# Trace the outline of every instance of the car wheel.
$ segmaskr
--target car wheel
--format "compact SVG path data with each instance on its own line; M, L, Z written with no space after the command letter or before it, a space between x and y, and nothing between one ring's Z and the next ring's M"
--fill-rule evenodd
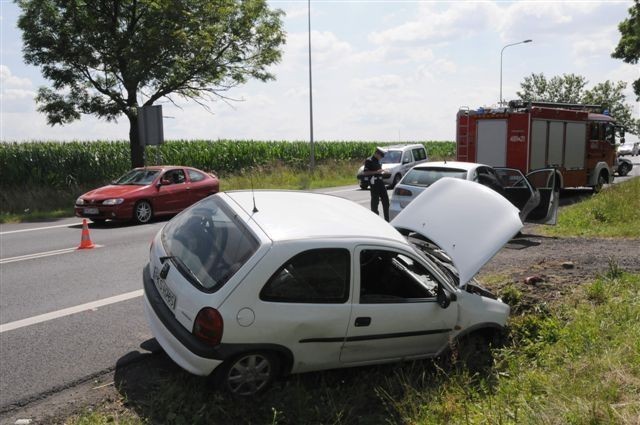
M600 173L599 177L598 175L598 180L596 185L592 187L594 193L599 193L607 182L604 173Z
M104 224L106 220L107 219L91 218L90 219L91 221L96 224Z
M359 185L361 189L365 190L368 189L369 185L369 183L367 182L361 181Z
M621 176L625 176L629 173L630 169L630 167L628 164L624 163L620 165L618 169L618 174Z
M149 222L153 215L151 204L147 201L140 201L135 204L134 210L134 219L137 223L141 224L145 224Z
M476 372L489 369L493 364L493 359L492 348L496 346L500 345L497 334L490 332L485 332L479 331L462 337L456 344L454 348L454 364L457 366L462 366L473 372Z
M401 179L401 175L400 174L396 174L394 177L391 187L392 188L393 188L398 184Z
M218 387L223 389L232 395L246 397L257 395L267 390L278 375L280 368L277 356L275 354L267 352L254 352L242 354L224 363L216 370L214 379Z

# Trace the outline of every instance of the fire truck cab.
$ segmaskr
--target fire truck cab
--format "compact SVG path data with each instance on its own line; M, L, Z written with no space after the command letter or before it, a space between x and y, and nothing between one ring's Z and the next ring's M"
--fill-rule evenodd
M533 170L545 168L555 168L559 171L558 188L591 186L596 193L606 184L613 182L616 153L616 129L622 138L625 130L615 124L614 119L605 113L600 113L602 109L595 105L584 105L537 102L510 101L508 107L472 110L464 106L458 111L456 137L458 161L482 163L496 167L508 167L517 169L526 174Z

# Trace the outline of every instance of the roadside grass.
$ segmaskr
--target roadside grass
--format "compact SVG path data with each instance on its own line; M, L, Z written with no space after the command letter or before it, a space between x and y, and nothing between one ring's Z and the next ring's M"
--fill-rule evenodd
M640 273L629 274L612 265L592 283L578 288L561 302L547 309L510 317L508 340L504 347L493 351L493 366L486 372L472 372L464 368L448 368L437 362L424 361L296 375L279 382L266 394L255 400L232 399L214 390L202 379L176 369L148 378L147 391L135 396L122 385L120 391L125 407L116 414L108 404L64 421L69 424L88 425L108 423L135 424L159 423L174 424L352 424L441 424L637 424L640 419Z
M240 170L236 173L225 175L220 175L220 190L254 189L281 189L304 190L347 185L353 185L357 183L355 176L361 161L326 161L317 165L313 173L306 169L300 169L280 163L267 166L258 166ZM97 184L90 186L82 186L74 185L65 189L40 187L3 187L0 193L0 223L7 223L36 221L47 218L69 217L73 215L73 205L77 197L84 193L102 185Z
M584 201L567 207L560 211L557 226L541 226L540 231L547 236L574 237L623 237L636 238L640 237L640 178L637 177L622 183L613 185Z

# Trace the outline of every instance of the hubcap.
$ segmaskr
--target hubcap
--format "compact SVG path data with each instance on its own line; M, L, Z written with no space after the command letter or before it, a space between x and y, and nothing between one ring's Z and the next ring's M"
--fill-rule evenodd
M138 205L136 212L137 217L140 222L145 222L149 220L151 214L151 210L150 206L146 203L142 203Z
M227 380L228 386L232 393L240 395L251 395L258 392L268 384L272 371L271 365L268 359L260 355L253 354L239 359L230 369L227 376Z

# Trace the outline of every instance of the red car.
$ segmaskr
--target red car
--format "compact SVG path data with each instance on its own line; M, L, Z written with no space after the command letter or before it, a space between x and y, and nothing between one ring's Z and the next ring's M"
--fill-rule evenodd
M113 220L133 220L139 223L147 223L155 216L176 214L196 202L219 191L219 181L217 176L191 167L173 166L151 166L131 170L111 184L88 192L80 196L75 202L75 216L88 218L95 222L103 222L108 219Z

